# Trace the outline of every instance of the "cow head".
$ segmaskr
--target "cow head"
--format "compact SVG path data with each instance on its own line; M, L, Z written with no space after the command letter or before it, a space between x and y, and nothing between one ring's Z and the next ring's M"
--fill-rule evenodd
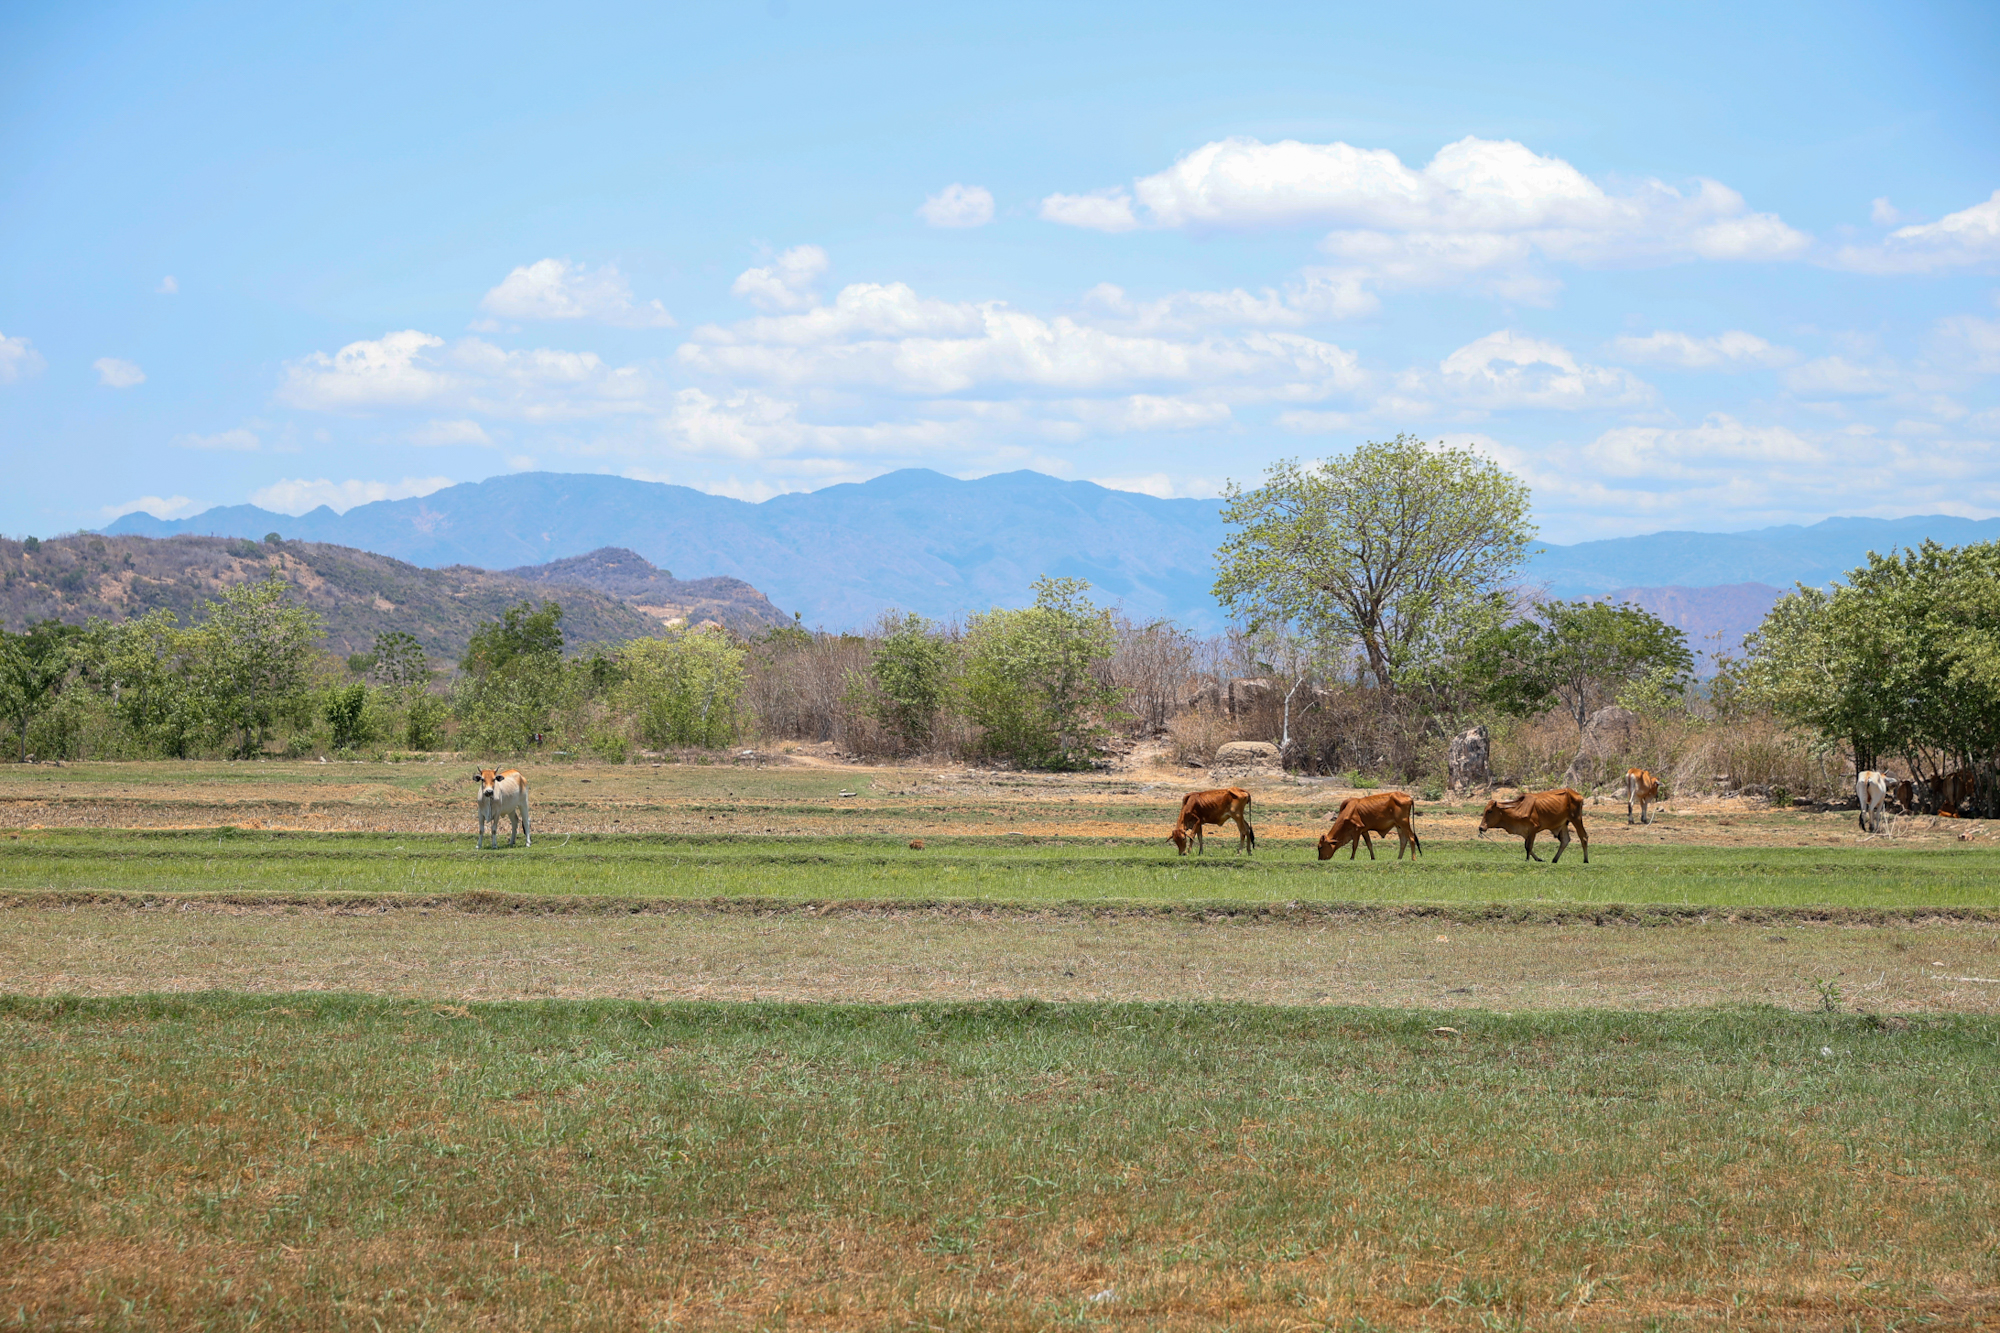
M495 794L495 785L499 777L499 771L490 769L482 769L473 775L473 780L480 784L480 800L483 802L491 800Z
M1318 859L1323 861L1332 858L1337 851L1357 839L1360 829L1358 821L1337 819L1333 826L1321 834L1318 840Z
M1169 840L1174 843L1180 855L1185 856L1190 842L1190 836L1186 827L1177 823L1168 836Z
M1476 834L1482 838L1488 830L1505 828L1502 803L1497 800L1490 800L1483 813Z

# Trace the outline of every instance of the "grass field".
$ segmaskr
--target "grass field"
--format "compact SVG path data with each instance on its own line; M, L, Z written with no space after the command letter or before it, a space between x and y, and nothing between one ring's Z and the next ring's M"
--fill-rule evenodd
M1310 842L1340 791L1278 782L1257 790L1260 855L1178 859L1160 837L1185 778L735 767L583 768L538 773L536 847L474 851L466 784L430 765L0 765L0 1194L0 1328L1157 1328L1316 1329L2000 1327L2000 854L1984 825L1907 821L1888 839L1860 839L1850 816L1698 805L1642 828L1592 806L1592 863L1526 864L1517 839L1474 840L1472 807L1425 804L1422 861L1315 861Z
M1099 838L929 838L921 853L888 838L545 834L533 848L474 851L471 838L416 834L311 834L214 829L179 832L51 830L0 836L0 891L93 890L146 893L342 894L506 892L528 894L1051 903L1285 902L1642 903L1706 905L1992 908L2000 905L2000 845L1867 846L1837 849L1638 844L1599 848L1588 865L1574 846L1559 865L1529 863L1518 839L1431 838L1421 859L1346 859L1318 863L1309 844L1266 844L1255 858L1212 847L1208 856L1179 858L1167 844Z
M5 1309L30 1327L164 1328L1097 1327L1659 1327L1695 1320L1739 1327L1875 1327L1920 1314L1956 1327L1994 1314L2000 1150L1991 1094L2000 1073L1995 1019L1941 1018L1905 1027L1762 1010L1514 1016L1230 1006L438 1006L338 998L10 1002L0 1012L13 1067L0 1095Z

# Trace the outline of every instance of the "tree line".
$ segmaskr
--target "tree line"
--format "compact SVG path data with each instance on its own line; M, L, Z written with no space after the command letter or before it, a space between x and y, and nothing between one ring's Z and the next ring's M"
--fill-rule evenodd
M746 640L707 626L569 652L559 602L524 603L476 631L459 662L432 663L409 634L382 634L370 652L339 661L323 651L315 613L287 603L281 581L232 586L184 622L162 610L119 625L41 623L0 638L0 702L19 756L299 756L445 748L498 755L548 751L621 760L637 750L710 750L762 740L826 741L866 755L946 754L1051 769L1087 767L1122 737L1168 737L1176 755L1198 763L1223 739L1272 739L1291 768L1420 779L1441 772L1445 742L1475 720L1554 750L1565 727L1574 751L1602 707L1619 702L1676 733L1761 723L1817 756L1822 775L1837 751L1868 767L1893 755L1918 777L1951 764L1991 769L2000 743L2000 652L1996 652L1995 546L1878 556L1834 590L1799 589L1704 683L1684 634L1637 606L1540 598L1521 579L1536 536L1528 487L1482 455L1403 435L1319 463L1279 462L1256 487L1230 486L1214 594L1235 620L1227 634L1203 638L1167 621L1137 623L1094 601L1081 580L1041 579L1031 607L992 610L953 624L893 614L866 633L830 634L786 626ZM1691 781L1704 761L1676 752Z

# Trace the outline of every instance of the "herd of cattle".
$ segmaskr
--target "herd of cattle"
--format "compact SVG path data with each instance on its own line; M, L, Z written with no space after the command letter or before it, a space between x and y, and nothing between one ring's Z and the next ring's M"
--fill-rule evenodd
M1582 817L1583 796L1570 788L1528 793L1510 802L1490 800L1479 821L1478 836L1496 829L1524 839L1524 855L1538 862L1534 842L1542 833L1554 834L1559 846L1550 863L1558 863L1574 832L1588 864L1588 837ZM1399 858L1421 855L1421 842L1413 825L1414 801L1402 791L1344 798L1317 846L1319 860L1331 859L1342 847L1349 847L1352 861L1364 845L1374 860L1373 837L1396 834ZM1239 786L1188 793L1168 837L1184 857L1190 844L1202 855L1206 826L1236 825L1240 852L1253 855L1257 839L1247 814L1253 795ZM514 846L517 833L532 847L526 780L517 770L483 769L478 772L479 847L485 848L489 825L495 847L502 820L509 821L509 846ZM1857 774L1856 785L1862 830L1879 831L1892 796L1904 813L1914 813L1919 794L1913 783L1870 770ZM1628 823L1651 824L1650 806L1659 799L1659 782L1650 772L1635 768L1628 771L1617 796L1626 802ZM1973 773L1964 769L1926 785L1924 794L1935 800L1938 813L1954 817L1973 794Z
M1397 835L1399 861L1407 850L1413 859L1423 851L1413 823L1414 801L1407 793L1393 791L1344 799L1317 843L1318 860L1330 859L1345 845L1352 861L1364 845L1375 860L1372 836ZM1588 837L1582 817L1583 796L1570 788L1524 794L1513 802L1489 801L1478 827L1479 836L1496 829L1524 838L1524 853L1531 860L1542 861L1533 851L1539 834L1552 833L1559 844L1551 863L1557 863L1570 842L1572 828L1588 864ZM1205 825L1236 824L1241 852L1254 853L1256 838L1247 816L1252 794L1243 788L1232 787L1191 793L1184 797L1179 817L1168 836L1183 857L1192 842L1201 855ZM1629 802L1640 803L1641 822L1651 823L1648 806L1657 796L1657 783L1643 769L1629 773L1624 790ZM1632 804L1628 802L1628 823L1632 818Z
M1965 805L1976 795L1976 773L1966 768L1940 775L1921 784L1907 778L1898 779L1877 770L1864 770L1855 775L1860 828L1865 832L1880 832L1884 826L1891 801L1903 815L1918 814L1927 806L1937 815L1948 818L1963 818Z

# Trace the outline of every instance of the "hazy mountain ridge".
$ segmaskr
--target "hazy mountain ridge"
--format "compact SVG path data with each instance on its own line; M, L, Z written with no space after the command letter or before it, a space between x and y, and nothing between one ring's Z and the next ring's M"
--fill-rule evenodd
M221 508L175 523L129 514L106 531L154 534L209 531L255 538L269 531L376 551L421 565L469 564L501 571L621 547L660 567L746 581L813 626L860 629L891 607L940 618L1030 601L1033 580L1045 574L1081 576L1136 618L1166 617L1211 633L1225 622L1211 595L1214 553L1226 536L1219 500L1166 500L1023 471L965 481L911 468L871 480L749 503L677 486L596 475L530 473L450 487L423 498L362 505L340 516L325 507L295 519L248 506ZM2000 521L1926 516L1891 520L1844 518L1730 534L1675 532L1544 547L1526 569L1529 582L1561 597L1618 595L1675 609L1696 642L1715 631L1739 638L1745 615L1765 593L1693 592L1757 584L1773 590L1834 580L1865 561L1867 553L1917 545L1927 537L1949 545L2000 539Z
M725 577L680 581L630 550L606 546L585 555L502 571L505 576L547 586L571 585L590 588L622 600L663 623L714 621L748 638L767 628L792 622L756 588L741 580Z

